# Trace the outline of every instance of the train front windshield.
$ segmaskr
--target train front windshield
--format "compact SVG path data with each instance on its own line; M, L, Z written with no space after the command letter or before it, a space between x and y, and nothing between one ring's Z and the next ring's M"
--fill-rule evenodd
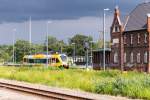
M62 61L66 62L67 60L67 56L63 55L59 56L61 57Z

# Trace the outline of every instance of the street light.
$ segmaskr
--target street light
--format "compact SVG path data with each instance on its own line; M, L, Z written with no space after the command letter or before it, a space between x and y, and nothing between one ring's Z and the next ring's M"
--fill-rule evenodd
M15 64L15 35L16 29L13 29L13 64Z
M89 51L89 42L86 41L85 44L84 49L85 47L86 53L86 69L88 69L89 57L88 53L89 53L88 49Z
M104 11L103 14L104 12L103 19L103 43L104 47L103 54L103 62L104 72L106 68L105 67L105 19L106 15L105 12L110 10L111 9L107 8L102 11Z
M46 40L46 44L47 50L46 48L47 53L46 66L47 69L48 67L48 50L49 52L48 47L48 25L53 22L49 21L47 21L47 27L46 38L47 36Z
M76 43L72 43L73 46L74 44L73 56L73 62L75 62L75 58L76 54L75 51L75 47Z

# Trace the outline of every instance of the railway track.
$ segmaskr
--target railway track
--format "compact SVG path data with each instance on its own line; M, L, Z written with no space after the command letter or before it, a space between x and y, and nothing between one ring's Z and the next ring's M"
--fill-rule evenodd
M92 100L92 98L90 98L83 96L72 95L64 93L60 93L52 91L42 89L38 89L33 87L29 87L21 85L12 84L10 83L0 82L0 87L13 90L26 93L37 95L39 96L48 98L53 99L69 100Z

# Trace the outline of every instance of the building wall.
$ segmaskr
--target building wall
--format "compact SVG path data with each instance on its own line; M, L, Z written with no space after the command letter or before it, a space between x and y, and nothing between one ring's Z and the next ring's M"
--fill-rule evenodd
M120 54L120 32L113 32L111 35L111 44L112 42L111 49L111 66L114 67L118 67L119 69L120 63L120 59L119 59L121 55ZM118 63L114 62L114 54L117 53L118 55L118 62L116 62ZM115 43L114 43L117 38L118 40L118 44L117 42Z
M144 60L144 53L147 51L148 54L148 34L147 30L138 30L140 31L124 32L123 37L125 37L126 37L126 39L124 38L124 49L124 53L126 53L126 62L124 62L124 69L127 70L132 69L136 69L144 71L147 71L148 65L148 63L145 63ZM137 61L137 54L140 53L140 62ZM133 52L133 64L131 61L131 52ZM133 42L131 45L131 33L133 36ZM145 34L147 34L147 43L145 43ZM139 44L138 41L138 36L139 38ZM125 44L125 40L126 42Z

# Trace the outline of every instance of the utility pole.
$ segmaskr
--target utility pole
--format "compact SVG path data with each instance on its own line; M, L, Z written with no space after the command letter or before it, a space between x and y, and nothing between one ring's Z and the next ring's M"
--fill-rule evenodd
M86 51L86 60L87 58L86 65L86 69L88 69L88 61L89 63L88 54L88 48Z
M29 46L30 50L29 48L30 52L30 56L31 54L31 50L32 38L31 40L32 36L31 38L32 34L31 36L32 32L32 28L31 30L32 26L31 23L32 25L31 20L32 20L30 15L29 22L29 42L30 48Z
M49 51L48 48L49 42L48 44L49 40L48 42L48 36L49 30L48 32L49 24L53 22L49 21L47 21L47 26L46 30L47 28L46 37L46 50L47 54L46 57L47 55L46 59L47 57L46 62L46 68L48 68L49 61L48 60Z
M90 41L91 45L91 65L93 68L93 56L92 52L93 50L93 44L92 46L93 41Z
M75 47L76 43L72 43L73 46L74 44L73 56L73 63L75 63L75 59L76 53Z

